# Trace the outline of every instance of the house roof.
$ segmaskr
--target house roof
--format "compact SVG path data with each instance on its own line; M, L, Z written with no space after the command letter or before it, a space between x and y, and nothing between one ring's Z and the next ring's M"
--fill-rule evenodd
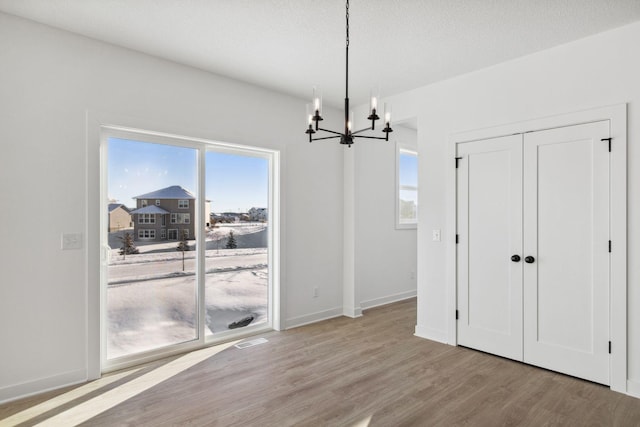
M178 185L168 187L148 193L133 197L135 199L195 199L195 196L189 191Z
M153 205L150 205L133 211L132 210L131 214L169 214L170 212L157 206Z
M117 203L110 203L108 206L108 212L110 213L119 207L122 207L126 212L130 213L130 210L125 205Z

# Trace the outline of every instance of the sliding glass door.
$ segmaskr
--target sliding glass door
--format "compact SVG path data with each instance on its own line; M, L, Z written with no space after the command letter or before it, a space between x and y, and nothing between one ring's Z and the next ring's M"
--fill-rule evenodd
M206 180L207 200L213 209L210 218L207 236L205 292L207 335L223 334L231 330L268 323L269 279L269 211L268 207L269 193L269 159L249 152L223 151L213 149L206 152Z
M274 295L273 245L275 240L272 223L277 153L264 150L114 128L104 128L102 138L102 197L103 201L102 242L105 253L102 276L102 369L111 369L194 348L231 337L245 335L273 327L272 310Z

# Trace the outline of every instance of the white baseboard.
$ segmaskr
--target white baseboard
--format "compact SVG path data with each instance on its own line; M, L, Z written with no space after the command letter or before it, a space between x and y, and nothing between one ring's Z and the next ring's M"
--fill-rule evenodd
M33 395L60 388L88 381L87 380L87 374L85 370L75 370L44 378L18 384L0 387L0 404L16 400Z
M343 315L343 309L340 307L322 311L301 316L291 318L286 320L285 325L285 329L289 329L313 323L341 316Z
M627 394L634 397L639 398L640 398L640 381L628 380L627 381Z
M343 309L342 314L347 317L354 318L361 317L362 315L362 307L343 307Z
M360 305L363 310L400 301L412 298L417 296L417 290L413 290L383 297L365 301L362 301Z
M434 341L440 342L441 343L448 344L447 336L447 332L433 329L420 325L416 325L414 335L418 337L428 339Z

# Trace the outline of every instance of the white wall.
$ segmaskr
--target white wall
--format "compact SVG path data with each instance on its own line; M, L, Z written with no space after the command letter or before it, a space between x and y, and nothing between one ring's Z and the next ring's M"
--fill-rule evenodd
M447 230L449 222L455 220L445 205L452 190L445 185L447 169L454 167L447 146L451 133L483 128L628 102L628 385L628 392L640 397L640 288L636 285L640 279L640 263L634 262L640 255L640 228L637 221L640 207L640 150L638 146L640 131L638 108L640 101L640 57L635 54L640 36L640 22L631 25L446 81L392 97L396 118L418 116L419 134L419 197L420 203L418 239L418 321L416 333L443 341L447 340L447 322L453 320L446 314L447 300L446 282L454 260L447 257L454 238L444 234L442 243L431 242L431 229Z
M416 292L417 253L416 238L416 229L396 229L395 209L396 201L396 143L400 142L411 148L417 149L417 131L395 124L388 142L362 139L358 140L352 147L355 152L355 281L360 299L359 303L362 309L414 296Z
M302 123L304 100L300 100L27 21L0 13L0 200L4 201L0 214L3 243L0 247L0 400L82 380L87 376L88 323L95 313L87 313L87 291L99 286L92 271L88 271L89 255L98 251L83 244L83 250L60 251L61 232L95 232L87 212L95 210L92 183L97 181L98 171L87 166L96 156L97 141L87 141L87 115L107 115L131 118L133 122L150 123L158 131L281 150L282 174L282 281L285 326L342 311L342 180L343 148L337 144L307 144ZM315 287L319 288L319 298L311 298Z

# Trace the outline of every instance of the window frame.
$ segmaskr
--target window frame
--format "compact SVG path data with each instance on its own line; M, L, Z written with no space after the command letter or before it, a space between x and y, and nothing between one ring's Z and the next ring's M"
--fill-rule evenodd
M409 155L414 156L418 162L419 156L416 148L396 141L396 159L395 176L396 180L395 189L395 229L417 229L418 223L419 199L416 205L416 213L415 220L411 221L401 220L400 196L403 189L400 183L400 163L402 155ZM416 192L416 198L417 200L419 186L416 178L416 185L415 189L411 188L411 190ZM418 171L416 169L416 176L418 175Z
M136 215L138 215L138 224L156 224L156 219L155 214L145 214L141 213Z
M156 234L155 229L138 229L138 239L141 240L156 240Z
M143 130L144 124L139 127L131 127L103 124L117 122L117 119L90 115L90 132L93 140L98 141L94 160L96 173L92 178L92 188L100 189L96 193L96 204L91 206L99 220L94 233L90 235L90 245L96 253L106 250L108 217L107 212L108 197L107 172L108 140L113 137L151 143L198 149L198 177L197 194L192 216L189 210L189 223L195 225L195 236L206 234L205 223L201 219L206 211L202 201L206 199L204 186L206 166L205 157L209 150L265 158L269 163L269 205L273 212L268 232L269 250L268 254L269 280L268 302L269 312L267 323L209 336L205 330L205 298L198 299L198 337L194 340L115 359L106 359L106 287L104 267L96 256L92 257L89 263L98 267L94 279L100 283L99 290L91 295L91 306L95 315L91 321L90 329L96 338L90 340L89 361L92 380L98 378L100 374L114 371L172 355L228 341L232 338L248 336L262 331L281 330L283 324L280 289L280 212L281 154L279 150L255 146L247 146L201 138ZM204 283L205 245L198 245L195 252L198 275L198 295L204 295L205 289ZM168 229L179 233L180 227Z
M178 209L189 209L189 199L178 199Z

